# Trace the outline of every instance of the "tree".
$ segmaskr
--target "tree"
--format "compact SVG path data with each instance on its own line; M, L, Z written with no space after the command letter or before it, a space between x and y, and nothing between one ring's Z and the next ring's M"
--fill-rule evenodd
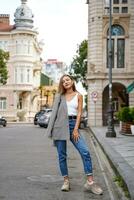
M82 41L80 45L79 45L75 55L71 64L71 68L69 73L71 74L76 81L76 82L80 81L85 89L87 89L86 81L87 65L87 40L83 40L85 41Z
M9 53L4 51L1 49L0 50L0 84L4 84L3 85L7 83L8 75L7 66L7 62L9 58Z

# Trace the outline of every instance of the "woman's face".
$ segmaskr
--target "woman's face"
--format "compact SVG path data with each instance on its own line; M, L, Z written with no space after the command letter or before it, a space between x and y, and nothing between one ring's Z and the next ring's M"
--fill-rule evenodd
M73 80L70 80L72 79L68 76L64 76L62 80L63 87L66 89L70 89L71 88L73 84Z

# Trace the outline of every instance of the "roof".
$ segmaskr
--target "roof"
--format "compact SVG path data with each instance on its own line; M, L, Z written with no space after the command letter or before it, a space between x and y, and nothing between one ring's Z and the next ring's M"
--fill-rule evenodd
M14 25L9 25L4 23L0 23L0 31L3 32L9 32L14 29Z

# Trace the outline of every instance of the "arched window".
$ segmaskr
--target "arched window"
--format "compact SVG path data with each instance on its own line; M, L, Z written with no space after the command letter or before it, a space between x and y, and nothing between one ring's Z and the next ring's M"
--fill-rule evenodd
M125 66L125 32L123 28L119 25L113 25L111 30L112 40L112 67L115 68L124 68ZM107 68L109 65L109 30L108 28L107 35Z
M6 97L0 97L0 110L5 110L7 106L7 101Z

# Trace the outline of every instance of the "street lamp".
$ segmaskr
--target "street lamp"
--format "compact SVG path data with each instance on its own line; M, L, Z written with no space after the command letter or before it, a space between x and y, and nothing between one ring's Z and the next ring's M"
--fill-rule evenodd
M53 94L53 102L54 102L56 91L54 88L52 92Z
M42 104L43 92L43 86L41 86L39 87L40 91L40 110L42 110Z
M47 90L46 91L46 98L47 96L46 103L47 108L49 106L48 102L49 92L51 91Z
M113 114L113 110L112 95L112 38L111 34L112 26L112 0L105 0L105 8L108 9L109 9L109 38L108 53L109 67L108 65L109 69L109 102L108 117L108 129L106 133L106 137L116 137L116 133L114 129Z

